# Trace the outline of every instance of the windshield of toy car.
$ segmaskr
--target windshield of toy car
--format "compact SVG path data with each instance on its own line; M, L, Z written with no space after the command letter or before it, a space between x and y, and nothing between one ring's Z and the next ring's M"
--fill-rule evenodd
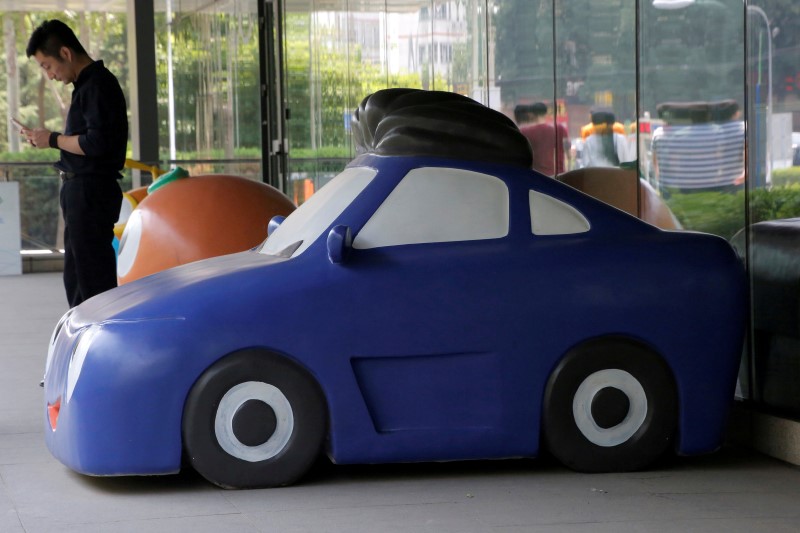
M374 169L362 167L346 169L318 191L286 218L283 222L268 238L259 253L288 257L298 256L315 241L369 184L378 172Z

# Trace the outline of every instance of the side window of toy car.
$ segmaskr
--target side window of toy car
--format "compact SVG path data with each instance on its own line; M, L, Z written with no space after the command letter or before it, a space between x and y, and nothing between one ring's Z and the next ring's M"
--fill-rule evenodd
M536 235L562 235L588 232L591 224L579 211L572 206L551 196L530 189L529 194L529 202L531 217L531 232Z
M368 221L355 238L353 245L355 249L363 249L410 244L465 241L502 238L508 234L509 220L509 195L507 185L495 176L459 169L428 167L411 170Z

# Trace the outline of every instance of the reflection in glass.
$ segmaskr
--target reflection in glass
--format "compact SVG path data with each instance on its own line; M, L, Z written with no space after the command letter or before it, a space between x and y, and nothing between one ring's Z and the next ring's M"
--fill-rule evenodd
M705 231L730 238L745 225L744 158L745 147L743 113L745 108L744 49L744 8L741 0L699 0L676 3L670 0L640 0L640 33L641 53L640 108L646 130L642 135L640 166L643 176L660 191L672 211L685 229Z
M555 0L556 102L562 102L572 142L570 168L588 168L600 166L617 166L637 158L635 125L637 120L636 83L636 0L614 0L602 2Z
M770 410L796 419L800 418L800 390L797 386L800 376L800 287L800 256L796 253L800 238L800 174L800 157L794 157L792 143L797 144L800 130L800 108L797 104L800 90L800 64L797 53L800 17L795 4L773 0L749 1L746 7L748 103L748 141L749 228L737 235L737 249L747 257L752 290L752 358L749 397Z
M243 174L260 180L260 105L258 31L257 13L254 4L243 0L221 3L198 3L175 0L166 2L166 6L156 6L156 41L159 118L164 127L159 130L162 159L215 160L230 161L233 166L229 169L223 164L223 172ZM212 170L200 164L190 167L191 173L204 173ZM248 167L235 163L236 159L251 159Z
M496 67L496 83L501 95L502 111L512 117L531 144L533 155L533 168L546 175L552 176L565 171L565 151L569 145L569 135L563 121L556 122L554 83L553 6L550 0L527 2L516 0L502 0L493 3L493 34L495 38L490 47L494 52L493 56ZM563 110L559 110L558 119L564 119Z
M636 158L635 135L628 127L636 121L635 16L635 0L615 0L602 3L576 0L500 0L493 3L495 13L493 26L496 36L497 83L501 91L504 112L512 117L515 109L523 113L526 106L547 107L546 115L536 120L536 128L519 112L515 118L525 131L538 130L530 135L537 168L550 176L583 166L615 166ZM606 132L605 120L593 126L591 119L592 110L605 112L605 117L613 115L612 127ZM537 124L547 124L550 139L543 141L539 133L546 128ZM588 152L584 150L588 137L594 134ZM611 152L602 158L594 157L605 153L609 148Z
M295 202L301 203L339 172L354 156L349 127L352 113L362 99L377 90L389 87L406 87L459 92L485 102L489 101L487 78L486 0L412 0L400 2L373 0L354 4L345 0L316 1L312 0L289 0L285 16L285 44L287 97L289 153L288 172L290 184L289 194Z

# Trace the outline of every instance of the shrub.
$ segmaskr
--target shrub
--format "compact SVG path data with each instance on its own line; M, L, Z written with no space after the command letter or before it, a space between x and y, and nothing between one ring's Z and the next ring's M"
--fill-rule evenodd
M707 232L729 239L737 232L745 226L746 220L745 211L746 207L744 190L734 193L722 192L673 193L665 200L685 229ZM751 191L749 201L750 223L780 219L800 217L800 182L795 184Z
M776 169L772 171L772 183L773 187L781 187L792 184L800 184L800 165L781 169Z

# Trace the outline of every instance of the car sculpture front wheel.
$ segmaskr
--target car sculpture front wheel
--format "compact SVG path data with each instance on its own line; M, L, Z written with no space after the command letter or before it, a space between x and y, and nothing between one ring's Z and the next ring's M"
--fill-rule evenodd
M637 342L623 338L614 337L593 341L573 349L563 358L549 378L545 393L543 412L543 430L548 451L565 465L575 470L585 472L613 472L637 470L645 467L665 452L674 437L677 421L677 408L676 389L671 371L659 356Z
M205 371L193 386L186 401L182 426L184 445L190 464L208 481L225 488L271 487L292 484L307 471L320 453L326 430L327 412L324 396L315 380L303 369L291 361L272 353L258 350L245 350L223 358Z

